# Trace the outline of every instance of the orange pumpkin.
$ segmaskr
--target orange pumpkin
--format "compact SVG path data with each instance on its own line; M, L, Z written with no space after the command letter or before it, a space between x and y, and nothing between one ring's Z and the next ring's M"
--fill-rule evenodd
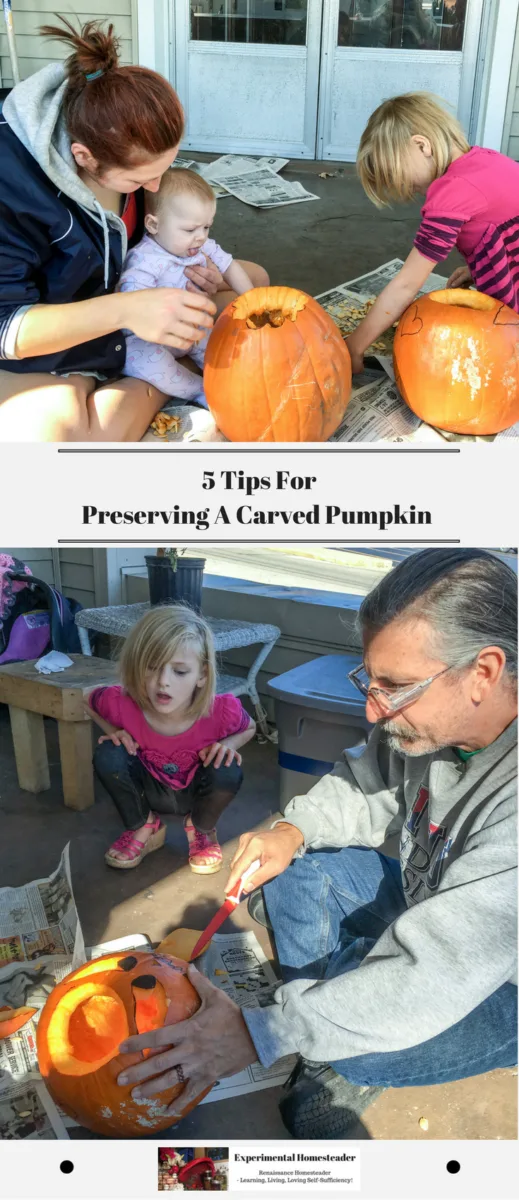
M9 1037L23 1027L38 1010L37 1009L24 1006L17 1009L7 1006L0 1007L0 1038Z
M343 418L351 394L351 359L343 338L333 321L317 302L303 292L285 287L254 288L229 304L217 321L209 339L205 357L204 386L207 402L220 431L231 441L256 442L319 442L327 440L335 431Z
M430 293L413 302L401 318L394 338L394 361L396 382L406 403L425 422L444 430L461 434L484 435L495 434L509 427L519 420L519 315L496 299L479 292L462 289L447 289Z
M37 1030L37 1045L39 1068L50 1094L61 1107L81 1124L99 1134L118 1138L142 1136L169 1127L173 1119L164 1115L166 1107L182 1093L185 1084L181 1083L148 1099L132 1100L132 1085L118 1086L117 1079L122 1070L141 1061L150 1051L128 1055L118 1054L119 1044L131 1035L179 1022L192 1016L200 1006L199 995L186 977L187 963L159 953L131 951L127 956L105 955L66 976L50 995L41 1014ZM181 1112L185 1115L206 1095L207 1089Z

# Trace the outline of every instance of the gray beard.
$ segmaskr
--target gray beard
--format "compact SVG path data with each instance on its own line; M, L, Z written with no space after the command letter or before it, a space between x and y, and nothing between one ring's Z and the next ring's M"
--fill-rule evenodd
M444 742L438 743L434 743L425 736L409 734L409 739L405 735L392 732L386 728L384 728L385 737L389 746L392 751L407 757L418 757L433 753L445 748L449 743ZM410 745L405 748L400 744L404 736L406 741L410 740Z

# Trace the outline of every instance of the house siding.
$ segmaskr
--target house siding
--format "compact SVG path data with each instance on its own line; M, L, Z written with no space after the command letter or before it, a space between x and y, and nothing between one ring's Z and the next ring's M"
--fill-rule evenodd
M509 94L504 126L502 150L515 160L519 162L519 17L518 19L515 37L515 42L511 70Z
M117 34L121 39L121 63L130 63L137 60L137 40L136 35L135 0L99 0L53 0L13 0L12 11L20 73L22 80L50 63L67 57L67 48L59 43L47 41L39 36L38 29L41 24L57 25L56 12L83 23L89 20L104 18L113 22ZM11 87L13 83L12 71L4 22L0 21L0 83L2 87Z

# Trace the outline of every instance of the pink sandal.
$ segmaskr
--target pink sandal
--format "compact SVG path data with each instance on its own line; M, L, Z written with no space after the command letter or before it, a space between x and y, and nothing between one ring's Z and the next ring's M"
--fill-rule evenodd
M154 816L146 822L144 828L150 828L152 832L145 843L136 838L134 831L129 830L120 835L105 854L105 862L110 866L119 869L130 869L138 866L144 857L151 852L162 847L165 841L166 833L166 828L158 816ZM114 851L123 853L124 857L117 858L112 855Z
M184 821L184 827L189 845L189 864L192 871L205 874L216 873L222 868L223 862L222 851L216 837L216 829L205 832L197 830L193 825L189 814Z

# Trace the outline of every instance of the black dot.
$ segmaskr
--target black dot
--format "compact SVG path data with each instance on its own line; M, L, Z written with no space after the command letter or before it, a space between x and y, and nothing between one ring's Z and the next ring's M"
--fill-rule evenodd
M150 990L156 987L157 983L157 979L153 975L149 974L140 976L132 981L132 986L147 990Z
M450 1160L447 1164L447 1171L452 1174L457 1174L460 1170L460 1163L456 1160Z
M120 961L119 959L118 965L120 969L121 968L126 971L132 970L137 964L137 958L133 956L128 956Z
M74 1164L69 1160L65 1160L60 1163L60 1169L62 1173L66 1174L70 1174L74 1169Z

